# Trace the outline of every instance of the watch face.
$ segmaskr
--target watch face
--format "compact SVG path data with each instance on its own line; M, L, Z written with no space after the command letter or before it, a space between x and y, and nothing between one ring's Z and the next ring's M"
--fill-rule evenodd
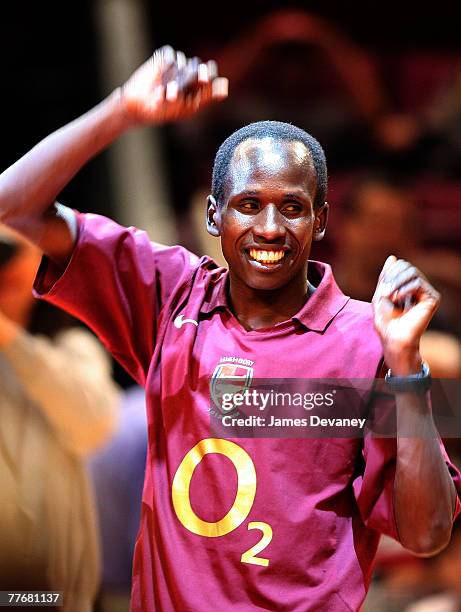
M0 267L5 266L15 255L19 249L19 245L13 242L7 241L0 239Z

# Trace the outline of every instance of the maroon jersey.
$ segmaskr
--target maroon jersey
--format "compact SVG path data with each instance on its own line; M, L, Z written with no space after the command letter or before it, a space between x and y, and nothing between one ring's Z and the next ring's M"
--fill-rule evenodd
M36 282L36 293L84 320L147 392L149 444L140 528L135 551L131 611L274 610L300 611L313 610L337 611L358 609L364 599L380 532L398 539L392 502L396 449L395 439L361 438L312 439L242 438L224 439L210 434L210 381L230 376L246 385L254 378L374 378L382 362L381 344L373 329L371 305L346 298L336 285L328 265L310 261L309 274L317 288L301 310L288 321L267 329L246 331L230 311L226 294L227 272L205 257L200 260L181 247L165 248L150 242L145 232L125 228L97 215L79 215L79 238L72 258L64 273L45 259ZM450 464L457 487L460 477Z

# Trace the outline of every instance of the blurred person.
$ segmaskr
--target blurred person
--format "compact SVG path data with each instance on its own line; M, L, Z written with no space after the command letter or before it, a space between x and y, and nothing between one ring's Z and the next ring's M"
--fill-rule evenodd
M304 126L307 131L315 131L321 141L338 163L350 167L355 157L363 161L364 151L360 144L366 139L369 127L387 107L387 99L375 64L369 53L357 44L333 22L303 9L285 8L268 13L249 27L239 36L221 50L218 59L220 65L233 84L233 89L239 97L239 104L229 104L226 110L235 117L234 123L240 124L252 121L256 117L272 116Z
M404 258L414 260L416 254L419 237L418 232L418 212L409 190L393 180L383 175L376 174L362 177L356 180L342 204L340 215L341 219L336 231L336 252L334 265L337 279L342 289L354 298L367 301L372 298L375 288L375 280L381 269L383 260L391 253L399 253Z
M398 545L387 540L382 543L380 554L379 571L380 579L373 583L362 610L366 612L459 612L461 608L461 535L458 521L454 526L452 538L448 546L441 553L430 559L422 559L406 555L404 549L393 548Z
M143 484L147 451L147 428L144 390L140 387L133 386L122 393L120 404L120 416L116 431L108 443L94 453L89 459L89 470L95 493L99 519L102 555L102 573L101 588L98 600L98 612L115 612L129 610L133 553L139 525Z
M94 504L84 465L84 457L107 439L115 425L117 410L117 391L111 379L110 366L104 350L90 333L81 328L69 328L58 310L37 302L32 296L32 284L42 255L38 248L7 227L0 225L0 566L0 590L36 590L63 591L65 612L90 612L99 581L99 558Z
M443 293L444 298L431 324L432 329L454 335L461 341L461 321L459 315L461 311L461 255L453 250L439 248L422 250L416 255L414 259L419 268L422 269L429 280L437 285Z
M439 331L433 330L428 330L423 336L421 342L421 351L424 358L430 365L434 377L444 379L454 379L461 378L461 343L454 335Z
M190 208L194 232L191 236L189 219L178 214L180 230L187 246L201 254L206 253L214 259L221 257L201 221L198 225L195 219L203 190L208 189L209 169L212 164L214 152L226 135L246 123L263 118L276 117L280 120L302 126L305 130L314 132L329 154L329 165L334 168L353 168L363 163L369 163L369 126L387 105L376 67L369 53L357 44L333 22L303 9L285 8L269 12L249 25L232 40L219 48L218 62L231 81L233 89L233 100L192 120L174 124L167 132L175 170L175 179L172 185L176 200Z
M423 578L426 589L427 596L420 598L406 607L404 612L460 612L461 608L461 531L458 523L453 530L453 537L448 547L439 555L433 559L427 561Z
M439 440L426 398L430 380L428 365L421 362L419 341L439 303L439 296L414 265L389 255L379 277L372 305L347 298L338 288L328 265L308 260L313 242L323 239L328 217L326 160L320 144L306 132L289 124L266 120L243 127L225 140L216 156L207 211L208 232L220 239L229 270L225 271L207 257L199 259L182 247L164 247L151 242L146 233L93 214L80 214L54 201L56 196L86 162L130 128L195 116L200 109L227 96L227 81L217 76L217 67L164 46L101 104L44 140L0 176L0 216L39 244L46 254L34 285L37 294L73 312L92 326L137 382L146 387L148 415L148 451L140 527L134 555L132 610L270 609L344 611L359 608L365 596L380 534L388 533L418 555L433 555L448 545L453 521L459 510L460 475L448 459ZM395 392L397 435L393 438L278 438L216 437L210 433L210 382L217 378L281 377L366 378L372 385L385 363L387 388Z
M458 56L446 57L410 51L402 56L394 69L396 73L402 72L400 79L403 83L394 95L402 99L398 108L392 109L388 104L386 112L377 115L374 122L373 130L376 143L383 153L387 152L386 162L394 164L395 168L404 168L407 173L416 171L419 175L421 171L458 180L460 169L461 135L461 66Z
M432 392L434 405L442 407L450 403L459 399L459 388L455 386L461 379L461 342L455 335L436 330L428 329L421 338L421 353L423 357L430 365L434 378L439 380ZM461 443L458 428L443 432L446 437L444 443L454 464L461 468ZM438 413L434 418L438 419ZM455 414L460 411L455 410Z
M390 252L398 252L404 257L412 260L434 285L438 287L444 298L430 323L431 328L461 338L461 326L458 314L461 308L461 256L452 250L437 248L423 248L421 215L412 192L407 185L385 173L375 173L358 176L346 192L341 206L340 221L335 227L335 252L334 261L336 277L342 289L356 299L370 300L373 294L375 279L381 267L381 263ZM430 226L423 231L430 235Z

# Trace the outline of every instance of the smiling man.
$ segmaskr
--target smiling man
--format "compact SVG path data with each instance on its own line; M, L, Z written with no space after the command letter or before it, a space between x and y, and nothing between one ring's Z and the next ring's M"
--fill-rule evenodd
M209 102L226 97L226 81L217 77L215 64L188 60L168 47L159 50L117 91L88 114L44 140L0 177L0 209L2 218L40 244L46 254L35 285L38 294L85 320L147 393L149 442L140 530L134 555L132 611L233 610L346 611L360 608L370 580L371 566L381 532L392 536L417 554L430 555L446 546L459 505L456 492L460 479L440 444L425 395L431 378L419 355L419 340L438 304L439 296L412 264L389 256L378 282L373 306L342 295L327 264L309 261L312 241L322 239L327 220L325 155L316 140L296 127L278 122L254 123L231 135L217 152L208 207L208 230L220 239L230 271L217 267L207 256L199 259L181 247L166 248L150 242L146 234L96 215L76 213L54 203L57 195L83 164L130 127L191 116ZM374 379L386 362L389 387L396 392L397 437L391 438L228 438L210 434L210 401L220 381L237 380L247 390L254 378Z
M251 330L284 321L301 308L306 301L309 292L308 263L312 240L319 240L324 236L328 207L325 201L327 176L325 156L318 142L304 131L289 124L267 121L249 125L237 131L224 142L216 155L212 183L213 194L208 197L208 230L212 235L221 236L221 246L229 268L232 301L236 310L240 313L239 320ZM254 301L270 306L265 314L257 306Z

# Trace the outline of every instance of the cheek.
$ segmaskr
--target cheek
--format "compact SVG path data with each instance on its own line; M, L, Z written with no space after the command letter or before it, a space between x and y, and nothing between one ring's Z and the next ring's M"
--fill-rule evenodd
M226 247L231 247L251 229L252 223L249 217L244 216L234 212L229 212L222 221L221 228L221 234L223 245L226 244Z
M303 252L311 246L313 235L313 230L314 218L310 221L292 222L287 228L295 238L295 239L299 246L301 251Z

